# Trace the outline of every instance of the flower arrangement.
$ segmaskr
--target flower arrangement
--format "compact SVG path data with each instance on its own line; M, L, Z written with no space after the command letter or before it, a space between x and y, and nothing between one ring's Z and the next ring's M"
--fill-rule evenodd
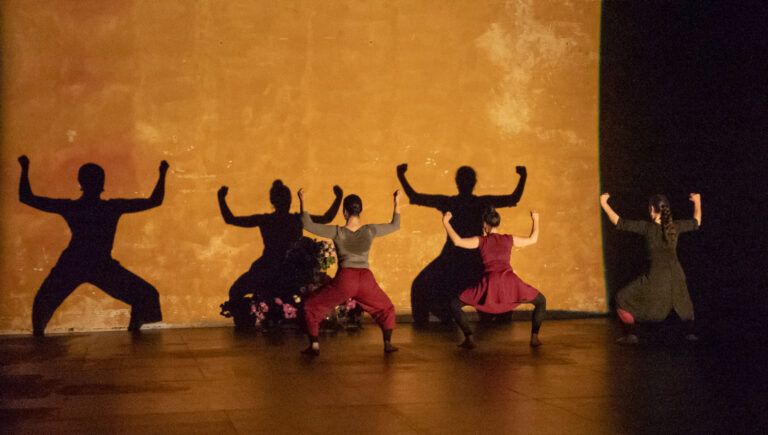
M334 244L327 241L315 242L320 244L320 252L318 258L320 270L325 271L329 269L331 265L335 264L336 260L336 253Z
M288 251L279 272L280 278L276 289L254 289L253 295L245 295L245 306L228 301L221 305L221 315L228 317L235 317L236 323L238 318L232 310L239 312L239 318L245 317L249 328L259 326L266 331L270 325L295 320L302 316L303 300L306 296L330 283L333 279L325 272L336 263L336 252L334 244L329 241L319 241L302 236ZM360 328L360 319L362 315L362 308L353 299L349 299L334 310L323 322L323 327L334 329Z

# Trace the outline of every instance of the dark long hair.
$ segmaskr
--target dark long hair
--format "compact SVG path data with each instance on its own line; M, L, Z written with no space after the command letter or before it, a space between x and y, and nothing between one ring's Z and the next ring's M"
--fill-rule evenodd
M661 213L661 222L663 239L669 244L673 244L676 242L678 234L673 219L668 199L664 195L656 194L649 199L649 208Z

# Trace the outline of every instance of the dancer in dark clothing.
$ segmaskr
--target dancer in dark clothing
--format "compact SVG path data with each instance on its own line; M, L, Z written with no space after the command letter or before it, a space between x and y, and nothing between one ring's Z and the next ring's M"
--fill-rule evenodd
M368 255L374 238L384 236L398 230L400 225L399 203L400 191L395 191L393 217L391 223L363 225L360 220L362 209L362 201L356 194L345 197L343 209L346 226L317 225L304 210L304 192L300 189L298 193L301 204L303 228L318 236L332 239L339 257L339 270L331 283L311 294L305 301L304 310L310 345L303 353L315 356L319 354L319 324L325 315L334 307L351 298L356 300L364 310L370 314L383 331L384 352L389 353L399 350L391 342L391 337L395 324L395 313L393 304L377 283L369 268Z
M450 315L446 307L451 299L462 290L479 282L483 275L483 265L481 257L476 250L457 249L448 237L439 256L421 271L412 283L411 295L412 315L416 326L427 326L430 311L444 321L449 321ZM408 168L407 164L402 164L397 167L397 175L411 204L434 208L443 213L450 211L453 216L453 228L463 238L483 235L482 216L486 206L492 206L496 208L516 206L522 195L527 177L527 172L525 166L517 166L516 171L520 176L517 186L510 195L489 195L477 196L472 193L477 180L475 171L469 166L460 167L457 171L455 179L459 194L454 196L425 194L416 192L407 180L405 174Z
M244 216L234 216L226 202L228 187L223 185L218 192L218 200L223 219L228 224L245 228L260 227L264 248L261 257L254 262L249 270L235 281L229 292L229 309L237 329L247 329L255 326L251 313L250 300L245 297L248 293L259 294L262 300L271 301L277 297L285 297L283 290L287 287L286 278L282 267L288 251L302 236L302 223L299 213L290 213L292 198L289 188L283 184L281 180L275 180L270 190L270 201L275 210L273 213ZM333 186L335 199L325 214L311 216L312 221L323 224L331 222L335 218L341 203L343 192L339 186Z
M92 163L85 164L79 169L78 178L83 194L77 200L49 198L33 195L29 180L29 159L24 155L18 159L22 168L19 190L19 197L21 202L42 211L59 214L65 219L72 233L71 241L36 294L33 305L33 333L37 336L43 336L47 324L55 311L67 297L82 283L91 283L116 299L131 305L130 331L138 332L144 323L158 322L162 320L158 293L154 287L122 266L111 256L117 224L121 214L143 211L162 205L166 173L169 166L165 160L160 163L158 181L150 197L145 199L114 199L104 200L100 198L103 191L105 175L101 167Z
M530 345L534 347L541 345L538 334L546 309L546 298L538 290L522 281L514 272L510 265L511 250L513 246L524 247L537 242L539 230L539 214L531 211L533 225L530 237L524 237L500 234L496 232L501 218L494 208L488 207L482 218L484 236L463 238L458 235L451 224L452 212L446 212L442 220L448 236L455 246L460 248L478 250L482 259L485 271L480 283L465 290L458 296L453 298L450 304L450 310L466 339L459 345L470 350L475 347L472 332L461 309L465 305L471 305L480 312L495 313L511 311L522 303L530 303L534 305Z
M663 321L673 309L687 327L686 339L693 341L698 339L693 332L693 305L687 288L685 275L677 257L676 249L679 234L686 232L697 230L701 224L701 199L698 193L690 193L689 198L694 205L693 219L685 220L673 220L668 199L662 195L654 195L649 202L649 213L651 221L624 220L608 204L609 194L605 193L600 196L601 206L611 222L617 229L639 234L644 237L650 264L649 271L619 291L616 298L618 315L625 327L626 334L617 341L623 344L638 344L635 321L645 321L658 322Z

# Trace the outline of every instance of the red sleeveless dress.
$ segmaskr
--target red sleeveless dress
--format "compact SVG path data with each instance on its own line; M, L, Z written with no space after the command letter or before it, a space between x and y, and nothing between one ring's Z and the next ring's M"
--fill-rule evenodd
M461 301L476 308L477 310L489 313L501 313L513 310L520 304L529 302L539 294L538 290L522 281L513 271L510 265L511 250L514 244L513 235L492 234L479 238L479 248L485 269L484 276L480 283L463 291L459 297Z

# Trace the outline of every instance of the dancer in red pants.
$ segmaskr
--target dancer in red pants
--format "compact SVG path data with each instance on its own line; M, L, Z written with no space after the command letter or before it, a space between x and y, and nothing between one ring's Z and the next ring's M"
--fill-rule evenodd
M362 202L358 195L348 195L343 202L343 212L346 222L346 226L324 225L313 222L308 213L304 211L304 192L301 188L298 193L302 215L302 221L304 229L318 236L333 239L339 259L339 270L331 283L311 294L306 300L304 305L306 324L309 336L310 346L302 352L314 356L319 355L319 324L327 313L336 306L348 299L353 298L370 314L383 331L384 351L388 353L399 350L390 343L395 323L394 305L376 282L368 264L368 254L374 238L389 234L399 229L400 224L399 203L401 194L399 190L394 193L394 209L392 222L384 224L371 224L363 225L360 220L362 209Z

